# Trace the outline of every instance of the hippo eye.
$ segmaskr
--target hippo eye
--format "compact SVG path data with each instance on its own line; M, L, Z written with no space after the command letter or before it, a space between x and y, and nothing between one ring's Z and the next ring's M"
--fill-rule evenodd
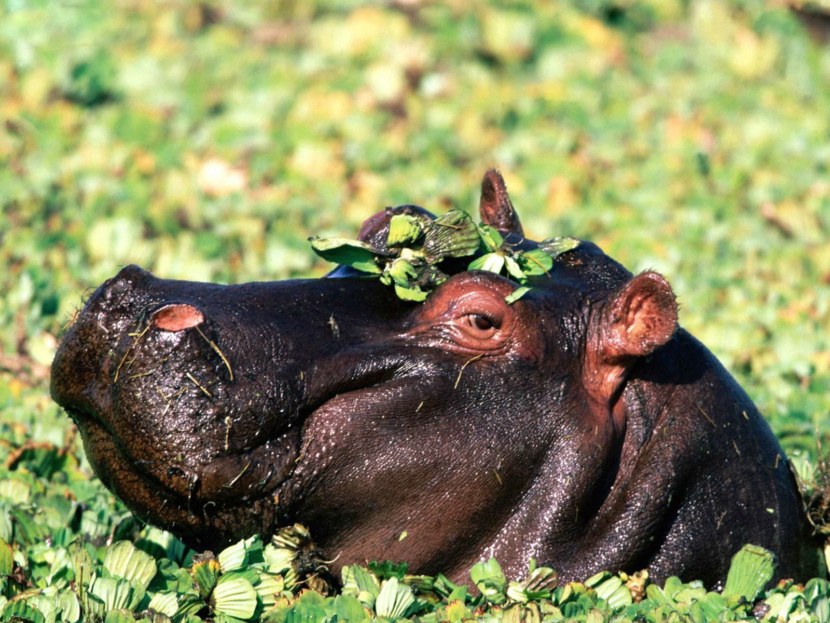
M467 318L472 327L480 331L485 332L495 327L495 323L493 319L481 314L472 314Z
M479 338L489 338L497 331L499 324L497 320L486 314L478 313L472 313L464 316L463 323L466 324L467 330Z
M487 277L474 276L469 278L455 278L429 298L416 317L416 324L410 331L410 335L419 336L441 348L472 355L481 354L496 355L505 352L512 347L511 337L516 323L516 312L504 301L512 286L499 282L491 283Z

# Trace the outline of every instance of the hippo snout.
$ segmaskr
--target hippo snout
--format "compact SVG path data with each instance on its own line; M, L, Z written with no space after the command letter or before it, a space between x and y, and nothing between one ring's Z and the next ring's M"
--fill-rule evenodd
M266 325L271 314L262 309L262 287L252 284L220 290L208 285L162 280L135 266L128 266L99 287L91 296L65 336L54 361L51 385L52 397L65 408L81 430L88 456L102 480L130 505L153 509L163 500L164 524L181 526L201 522L194 530L194 543L212 546L243 529L251 530L250 521L239 523L222 509L224 501L244 499L263 506L262 519L269 522L275 506L271 498L290 473L299 452L302 385L305 372L292 356L278 326ZM279 383L268 378L267 370L281 370Z
M56 354L52 369L51 392L53 399L65 407L75 419L95 417L109 411L109 396L105 390L114 352L112 345L113 337L123 330L125 324L134 314L134 308L138 300L135 295L151 275L138 266L130 265L96 289L73 321Z

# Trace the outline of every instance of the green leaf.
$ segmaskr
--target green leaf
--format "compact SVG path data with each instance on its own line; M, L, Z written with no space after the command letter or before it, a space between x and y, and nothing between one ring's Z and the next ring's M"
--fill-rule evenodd
M397 563L389 560L381 562L377 561L372 561L368 563L367 567L370 572L380 579L387 579L393 577L403 580L406 575L408 568L408 563Z
M456 600L450 599L445 609L446 617L442 616L439 620L446 620L452 623L460 623L464 621L472 619L472 613L470 608L468 608L463 600ZM509 623L513 623L513 621L509 621Z
M723 614L729 610L727 600L721 594L713 592L708 592L694 603L700 607L703 617L707 621L714 621L723 620Z
M362 272L373 274L382 274L382 269L378 264L377 257L381 254L369 245L360 241L341 238L329 238L311 237L310 241L313 249L319 256L328 261L354 268Z
M452 258L466 257L475 254L481 245L481 241L478 229L468 214L461 210L451 210L431 223L427 229L423 249L425 254L432 262L436 263L447 257Z
M433 585L436 594L450 601L457 599L465 600L467 595L467 587L464 585L458 585L453 582L443 574L439 574L434 578Z
M505 301L509 306L521 298L526 294L531 291L532 288L526 286L522 286L517 288L510 294L505 297Z
M382 583L375 605L375 611L378 616L388 618L393 620L404 617L409 607L413 604L415 600L410 587L404 584L400 584L396 577L391 577Z
M497 274L501 273L504 266L505 260L504 256L499 253L492 252L484 255L472 261L468 266L468 270L480 270L492 272Z
M148 605L148 609L165 615L172 618L177 614L179 606L178 601L178 595L174 592L168 592L158 592L154 594Z
M325 621L327 614L324 599L320 594L313 591L306 591L296 600L292 608L286 615L285 623L319 623Z
M75 623L81 619L81 612L80 603L76 594L73 590L68 589L60 592L58 600L58 608L61 614L61 620L65 623Z
M386 266L385 273L388 274L394 284L405 286L409 286L411 279L418 277L418 272L414 266L408 260L401 258L397 258Z
M491 252L499 251L503 247L504 240L500 233L493 227L481 224L478 227L482 241L486 249Z
M276 603L277 596L281 594L285 589L285 579L281 576L268 573L261 573L254 587L264 608L268 609L274 606Z
M470 577L486 600L492 603L500 604L505 602L505 591L507 582L503 572L499 564L495 558L490 558L489 560L475 564L470 571Z
M378 595L380 591L380 585L376 577L367 570L357 565L347 565L342 568L341 572L341 576L343 584L342 594L354 596L362 603L369 608L373 608Z
M613 609L618 609L633 602L631 594L618 576L613 576L606 579L597 585L595 587L598 597L608 602L609 606Z
M225 549L216 556L223 573L240 569L249 563L261 560L262 556L263 545L261 540L257 534L247 539L244 539Z
M830 622L830 582L819 578L814 578L808 582L804 589L804 593L810 608L820 622L826 623ZM811 596L812 588L817 585L823 585L822 592Z
M104 623L135 623L135 618L129 610L120 609L122 610L114 610L108 611L104 620Z
M334 599L334 611L337 617L338 621L342 621L345 623L360 623L370 618L369 614L361 602L355 597L348 595L337 595Z
M117 578L96 577L90 584L89 589L90 594L95 596L103 602L105 612L110 610L125 609L135 605L131 603L134 592L134 589L129 581Z
M512 277L521 283L526 282L526 277L522 269L515 259L514 259L507 254L504 258L505 265L508 275Z
M104 557L103 566L111 576L126 579L142 591L146 590L158 570L155 561L149 554L137 549L130 541L119 541L107 547Z
M725 586L723 592L723 596L728 599L741 597L750 602L754 601L761 593L772 578L775 570L775 558L773 554L764 548L749 544L744 546L733 558L729 569Z
M406 246L414 243L421 237L424 228L421 219L405 214L393 215L389 222L389 228L387 238L387 246L391 247L402 246Z
M581 241L577 239L568 237L555 237L541 241L538 248L546 253L555 259L555 258L564 253L575 249L580 245Z
M532 566L527 578L520 582L510 582L506 593L509 599L521 603L525 603L529 601L545 599L550 599L553 590L556 586L558 582L558 576L555 570L548 567L541 567L535 568L535 562Z
M2 621L7 622L14 622L45 623L45 619L42 613L23 600L8 602L2 611Z
M94 567L92 559L85 546L77 542L70 546L70 555L71 563L73 568L76 586L87 586L94 574Z
M191 571L198 588L200 594L203 598L207 598L210 594L215 586L219 577L221 568L217 560L211 558L194 563Z
M518 253L516 258L521 268L525 275L532 276L547 274L552 269L553 263L553 257L548 253L541 249L535 249Z
M803 601L803 595L796 591L788 591L785 593L775 592L766 599L764 601L770 608L763 620L773 622L790 620L790 614L793 613L799 603Z
M7 544L5 540L0 539L0 577L11 575L14 568L14 561L12 548Z
M188 620L192 616L205 609L207 605L204 599L192 593L178 594L178 609L176 616L177 622Z
M423 291L417 286L406 287L395 284L394 289L396 294L400 299L405 301L420 302L424 301L428 297L428 292Z
M5 507L4 503L0 502L0 538L7 542L11 541L13 536L13 525L9 509Z
M226 615L245 620L252 618L255 614L258 603L257 592L249 581L241 577L228 578L222 577L214 589L211 599L211 603L215 611Z
M311 543L310 535L307 529L298 523L294 525L280 529L272 538L270 543L263 549L263 556L269 572L284 575L292 570L293 564L299 549L303 546Z

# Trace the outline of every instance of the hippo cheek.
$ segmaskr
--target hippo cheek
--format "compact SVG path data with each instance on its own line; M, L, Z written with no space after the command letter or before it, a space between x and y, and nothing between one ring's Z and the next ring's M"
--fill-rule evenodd
M510 414L521 407L497 402L506 388L504 382L492 376L503 361L497 357L479 359L464 367L469 358L458 357L448 360L431 348L410 349L390 379L330 397L310 415L304 426L303 448L293 474L280 493L288 518L306 524L327 555L338 560L334 567L383 555L389 559L408 560L411 570L432 570L453 559L464 572L484 551L486 538L495 535L506 516L525 492L535 465L540 463L548 442L542 427L516 426Z

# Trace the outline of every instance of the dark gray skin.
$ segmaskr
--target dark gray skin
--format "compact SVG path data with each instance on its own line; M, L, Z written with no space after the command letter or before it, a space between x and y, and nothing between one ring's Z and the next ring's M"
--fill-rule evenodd
M509 576L522 577L530 558L557 569L563 579L583 578L603 569L635 571L646 568L657 581L673 574L714 585L724 579L731 556L747 541L768 548L778 555L778 576L801 579L818 574L819 554L806 526L796 485L781 447L749 398L709 351L678 325L676 299L664 277L650 271L635 277L591 243L564 254L528 294L510 306L504 300L517 284L488 272L458 272L420 304L404 303L377 281L340 268L329 278L225 286L159 279L132 265L97 289L65 337L53 364L52 395L78 423L91 462L101 479L143 519L170 530L195 547L213 548L296 521L307 524L323 553L339 565L375 559L407 561L412 572L443 572L462 580L474 562L495 555ZM536 244L526 240L499 173L490 170L482 183L481 219L526 248ZM383 212L365 223L360 238L382 243L392 212L420 209L407 206Z

